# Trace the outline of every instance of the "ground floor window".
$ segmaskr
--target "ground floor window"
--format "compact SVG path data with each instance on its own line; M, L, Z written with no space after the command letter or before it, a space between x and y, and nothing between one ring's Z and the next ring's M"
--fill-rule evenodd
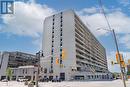
M60 73L60 78L63 82L65 79L65 73Z
M84 80L84 76L75 76L75 80Z
M12 76L12 80L16 80L16 76Z
M53 76L49 76L49 79L50 81L53 80Z
M1 80L6 79L6 76L1 76Z

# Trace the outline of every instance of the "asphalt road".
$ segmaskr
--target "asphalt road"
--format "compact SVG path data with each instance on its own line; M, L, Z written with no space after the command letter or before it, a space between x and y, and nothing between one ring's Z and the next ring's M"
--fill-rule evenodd
M122 81L123 80L116 80L112 81L91 81L87 82L89 81L79 82L80 81L76 82L78 81L70 82L66 82L68 81L62 82L41 82L39 83L39 87L124 87ZM27 87L29 86L25 86L23 82L9 81L11 82L0 82L0 87ZM127 86L128 87L130 87L130 80L126 82Z

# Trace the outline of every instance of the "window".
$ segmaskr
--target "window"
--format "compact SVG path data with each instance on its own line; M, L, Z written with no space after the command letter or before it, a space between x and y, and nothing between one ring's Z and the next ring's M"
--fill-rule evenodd
M53 60L51 60L51 63L53 63Z
M60 53L60 57L62 57L62 53Z
M62 60L60 60L60 64L62 64Z
M52 33L54 33L54 30L52 30Z
M55 20L53 17L53 22Z
M27 68L25 73L27 74Z
M52 49L52 54L53 52L53 47Z
M62 43L62 38L60 40Z
M44 68L44 73L47 73L47 68Z
M48 71L51 73L53 73L53 70Z
M61 19L60 23L61 21L60 28L61 26L60 31L60 64L62 64L62 28L63 24L62 26L63 19L62 21L63 16L62 18L62 11L61 14Z
M24 68L23 70L23 75L24 73Z
M54 38L54 34L52 34L52 38Z
M90 79L90 76L88 74L88 79Z
M81 67L77 67L77 71L81 71Z
M62 27L62 23L60 26Z
M59 35L62 36L62 33Z
M41 71L43 71L43 68L41 66Z
M61 20L63 18L62 14L61 16Z
M54 42L53 38L52 40L52 44Z
M60 48L60 52L62 52L62 48Z
M61 48L62 46L62 41L60 44Z

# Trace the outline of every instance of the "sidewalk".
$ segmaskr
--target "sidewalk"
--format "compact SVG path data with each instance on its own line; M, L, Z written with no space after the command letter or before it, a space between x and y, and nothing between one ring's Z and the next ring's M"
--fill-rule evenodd
M76 82L78 81L71 82L66 82L68 81L62 82L41 82L39 83L39 87L123 87L123 84L121 80L116 80L114 81L92 81L86 82L88 81L84 82ZM27 87L29 86L25 86L24 83L25 82L21 82L11 81L9 82L0 82L0 87ZM130 87L130 80L125 83L127 83L127 87Z

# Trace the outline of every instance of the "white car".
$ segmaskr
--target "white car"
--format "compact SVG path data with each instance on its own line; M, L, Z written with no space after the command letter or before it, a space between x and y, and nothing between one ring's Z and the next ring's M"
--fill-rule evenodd
M6 79L4 79L0 81L4 82L8 82L8 80Z
M18 81L21 82L28 81L28 79L24 78L19 78Z

